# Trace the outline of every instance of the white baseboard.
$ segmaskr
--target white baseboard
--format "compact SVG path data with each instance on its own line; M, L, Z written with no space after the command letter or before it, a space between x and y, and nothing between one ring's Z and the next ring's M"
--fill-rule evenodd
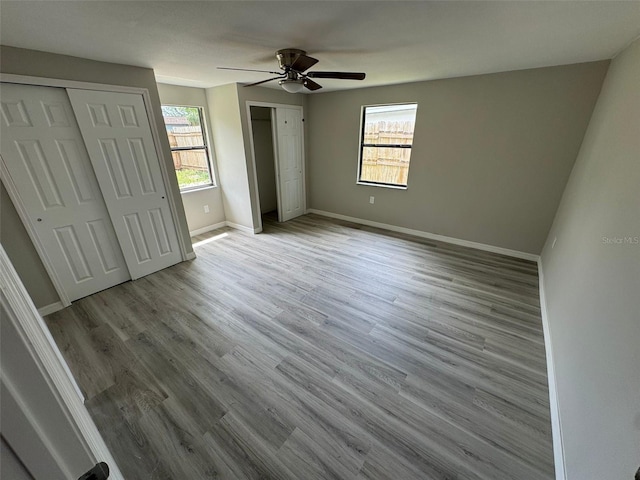
M62 302L58 301L58 302L53 303L40 308L38 308L38 313L43 317L50 314L54 313L65 308Z
M540 258L538 262L539 290L540 302L546 357L549 397L552 432L554 460L556 480L566 480L566 469L564 461L564 450L561 427L557 387L550 332L548 315L544 285L544 277L541 260Z
M193 237L202 234L227 226L227 222L226 221L222 221L215 224L209 225L189 232L191 237Z
M260 233L262 229L260 228L256 228L256 229L231 222L227 221L225 222L226 226L227 226L244 232L253 234Z
M495 253L536 262L539 260L539 255L509 249L456 238L398 226L368 220L315 209L308 209L305 213L312 213L320 215L378 228L407 234L457 245Z
M196 230L190 231L190 235L193 239L194 236L202 234L219 229L223 227L229 227L244 232L254 234L260 233L262 230L262 228L257 228L255 229L231 222L227 221L223 221L218 223L201 228ZM186 260L192 260L196 258L196 252L189 252L187 256Z

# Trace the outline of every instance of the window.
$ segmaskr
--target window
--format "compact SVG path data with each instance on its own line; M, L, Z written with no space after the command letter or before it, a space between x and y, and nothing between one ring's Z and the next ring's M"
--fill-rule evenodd
M179 186L182 191L214 184L209 153L203 128L204 123L202 109L198 107L178 106L167 106L163 105L162 110Z
M364 106L362 112L362 124L358 178L358 183L370 185L390 186L406 188L413 138L417 108L417 104L400 104L369 106Z

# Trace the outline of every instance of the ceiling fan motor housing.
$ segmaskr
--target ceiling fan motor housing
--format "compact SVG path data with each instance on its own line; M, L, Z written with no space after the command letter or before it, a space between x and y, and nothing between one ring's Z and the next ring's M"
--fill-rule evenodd
M291 66L300 55L306 55L306 51L298 49L292 48L288 48L276 51L276 57L278 60L280 69L285 70L289 67L290 68Z
M253 83L245 84L244 87L250 87L259 85L276 80L278 80L283 89L291 93L298 93L304 88L314 91L323 87L311 78L343 79L362 80L365 78L365 73L346 72L329 72L317 71L307 72L307 70L318 63L318 59L308 56L304 50L294 48L280 49L275 54L282 72L276 72L261 70L224 67L217 67L222 69L250 71L270 73L278 76Z

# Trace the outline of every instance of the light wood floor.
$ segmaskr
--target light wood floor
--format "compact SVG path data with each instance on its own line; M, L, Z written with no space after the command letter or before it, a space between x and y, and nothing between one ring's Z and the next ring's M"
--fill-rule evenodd
M310 215L282 224L267 219L264 234L252 236L230 230L219 230L195 240L212 240L196 248L197 259L88 297L47 318L47 323L87 398L86 405L127 479L394 479L507 479L530 480L554 478L545 358L539 305L537 269L535 263L358 226Z

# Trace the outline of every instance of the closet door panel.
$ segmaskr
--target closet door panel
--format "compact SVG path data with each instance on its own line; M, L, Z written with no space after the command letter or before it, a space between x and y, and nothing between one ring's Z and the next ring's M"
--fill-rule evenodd
M1 88L1 116L0 120L1 154L31 226L35 232L68 297L72 301L126 281L130 278L127 267L67 95L64 89L58 88L2 83Z
M304 214L304 188L302 134L302 112L298 109L279 107L275 109L277 148L277 156L281 202L279 213L283 222Z
M142 95L69 89L68 94L99 182L129 269L133 278L138 278L182 261L175 227L171 213L143 99Z

